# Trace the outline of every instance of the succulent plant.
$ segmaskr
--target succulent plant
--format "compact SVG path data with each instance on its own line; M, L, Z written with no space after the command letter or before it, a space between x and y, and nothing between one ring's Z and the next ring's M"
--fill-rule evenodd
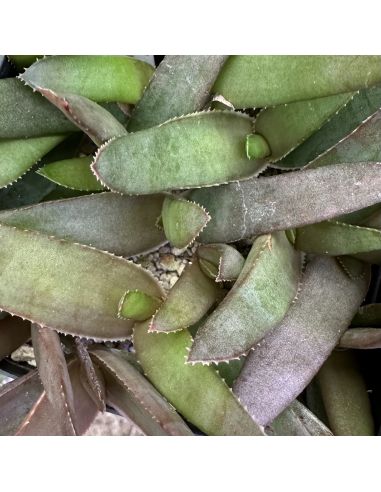
M0 387L0 435L81 435L89 433L102 414L116 419L122 434L169 435L375 435L381 423L378 405L380 382L368 368L381 346L381 56L168 56L156 67L131 56L62 56L19 55L7 57L15 72L0 80L0 366L13 380ZM169 292L140 260L169 242L170 246L194 254ZM33 345L37 368L13 362L9 356L25 342Z

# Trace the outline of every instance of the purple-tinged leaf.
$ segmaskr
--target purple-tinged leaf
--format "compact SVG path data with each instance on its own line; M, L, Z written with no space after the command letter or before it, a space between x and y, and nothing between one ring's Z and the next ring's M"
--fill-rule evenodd
M127 257L148 252L156 248L165 242L165 234L156 227L156 221L161 210L164 195L153 195L137 197L119 195L114 193L105 192L97 194L46 202L32 206L0 212L0 223L28 230L35 230L47 235L80 243Z
M262 425L267 425L272 421L295 399L308 384L334 348L356 312L366 293L369 283L369 266L358 264L361 274L352 279L332 257L315 257L307 266L297 300L291 307L283 321L268 335L260 343L248 356L243 369L233 386L233 390L247 407L254 420Z
M365 328L353 328L349 329L344 333L339 342L338 348L365 349L376 349L381 348L381 328Z
M56 416L57 421L61 422L64 435L77 435L74 405L74 397L68 370L58 334L54 331L48 328L44 328L32 323L32 341L37 364L38 371L48 399Z
M250 179L217 187L194 190L186 197L206 207L212 218L198 238L202 242L231 242L261 234L298 227L313 223L319 222L381 202L381 163L358 163L353 165L339 164L315 169L298 171L267 177Z
M147 434L152 427L152 423L146 429L145 425L146 419L154 420L160 427L162 431L160 435L193 435L190 430L174 409L136 368L116 352L103 348L91 350L92 356L104 373L107 373L107 381L106 388L111 397L111 401L115 398L117 403L119 394L120 401L123 398L121 394L127 392L132 400L135 400L135 405L142 407L144 418L139 419L128 413L128 404L121 409L130 418Z

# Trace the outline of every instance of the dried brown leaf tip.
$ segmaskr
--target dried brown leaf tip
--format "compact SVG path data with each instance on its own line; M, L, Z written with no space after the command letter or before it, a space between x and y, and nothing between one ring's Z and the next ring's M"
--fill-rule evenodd
M375 369L381 348L381 152L381 56L166 56L157 68L132 56L9 56L21 75L0 80L0 435L133 435L164 436L207 435L288 436L375 435L380 427L381 378Z

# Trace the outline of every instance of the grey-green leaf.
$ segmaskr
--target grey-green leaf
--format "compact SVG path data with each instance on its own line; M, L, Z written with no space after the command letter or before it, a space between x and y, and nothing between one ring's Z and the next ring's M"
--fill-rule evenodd
M322 221L381 202L381 163L358 163L353 165L339 164L315 169L292 172L269 177L255 178L217 187L192 191L187 197L207 208L212 218L198 238L202 242L231 242L274 231L288 229Z
M298 299L291 307L283 321L248 355L244 368L233 386L233 390L247 407L255 421L263 425L269 424L297 397L313 378L336 345L365 296L369 283L369 267L359 263L363 274L354 279L350 278L334 258L317 256L307 266Z
M72 132L77 131L77 127L67 120L64 115L43 97L39 94L34 92L31 88L25 86L20 80L14 78L0 79L0 138L17 139L31 137L38 137Z
M303 167L345 138L380 108L381 104L381 88L376 86L369 89L360 90L353 97L343 108L334 115L323 125L321 129L311 135L308 139L277 163L277 167L285 169L292 168L299 168Z
M10 312L61 332L88 338L116 340L127 339L131 334L133 322L117 319L117 309L119 300L127 289L138 289L150 295L160 297L164 294L162 289L149 272L129 261L89 247L62 240L55 239L36 232L26 231L1 224L0 231L0 309Z
M246 353L283 319L297 293L301 273L302 259L300 254L295 250L286 237L284 231L272 235L260 236L254 242L243 269L233 287L219 305L201 326L198 330L188 358L192 362L216 362L236 358Z
M0 140L0 188L5 187L17 180L24 174L37 162L46 154L62 141L66 138L61 135L53 135L49 136L25 139L9 139Z
M222 95L236 107L243 108L262 107L327 96L368 87L379 84L381 80L381 56L330 56L290 55L286 56L272 55L261 56L255 55L236 55L230 57L223 68L214 86L214 91Z
M0 223L18 227L18 228L39 231L45 234L91 246L114 253L118 255L130 256L147 252L165 242L165 234L156 227L156 220L161 211L164 195L155 195L136 197L123 196L106 192L97 194L42 203L33 206L0 212Z
M223 183L251 176L258 172L264 165L263 160L249 160L246 155L245 148L246 135L252 132L252 119L243 113L211 111L192 114L171 120L159 126L112 140L100 149L92 165L93 171L100 181L114 191L129 194L146 194L175 189L179 189Z
M227 58L225 55L200 55L167 55L155 71L148 86L133 112L127 129L133 132L155 126L172 118L202 110L208 101L211 89L216 78Z

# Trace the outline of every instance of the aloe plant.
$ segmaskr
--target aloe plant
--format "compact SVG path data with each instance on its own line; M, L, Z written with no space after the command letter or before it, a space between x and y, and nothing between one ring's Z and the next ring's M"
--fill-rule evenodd
M0 387L0 435L85 435L102 414L117 413L121 429L133 425L139 435L204 435L291 436L374 435L381 422L381 414L369 394L380 392L362 361L381 348L381 301L377 265L381 265L381 130L381 56L166 56L157 68L131 56L80 56L8 55L20 75L0 80L0 365L14 380ZM187 263L170 289L163 287L157 266L168 261L168 251L183 255ZM25 343L33 345L37 368L10 362L12 353Z

